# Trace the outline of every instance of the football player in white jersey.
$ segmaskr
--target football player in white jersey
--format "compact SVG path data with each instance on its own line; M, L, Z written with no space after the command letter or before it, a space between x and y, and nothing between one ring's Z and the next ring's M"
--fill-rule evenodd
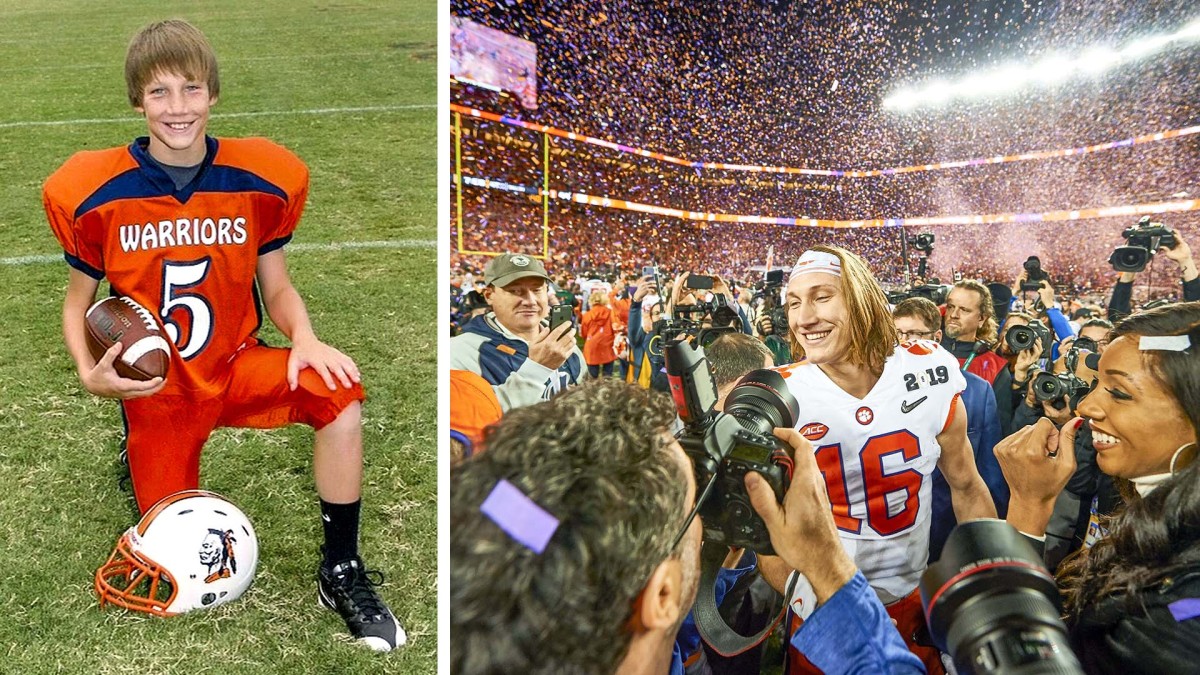
M861 257L835 246L817 246L800 256L787 283L786 302L795 364L778 369L801 406L797 430L812 443L843 545L886 606L909 645L932 673L943 672L936 648L915 646L913 635L924 622L917 584L927 562L933 469L940 467L950 486L957 521L996 517L995 505L976 467L967 434L966 412L959 396L966 385L955 358L935 342L923 340L900 344L885 294ZM792 596L792 608L800 618L814 610L801 580ZM791 650L792 674L811 669L800 654Z

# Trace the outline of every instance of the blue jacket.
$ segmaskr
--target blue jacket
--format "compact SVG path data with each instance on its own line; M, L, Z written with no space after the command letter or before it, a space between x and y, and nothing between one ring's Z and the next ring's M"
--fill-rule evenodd
M994 447L1003 437L993 388L983 379L969 372L964 372L967 384L962 396L967 415L968 428L967 435L973 449L977 468L991 494L1000 518L1005 518L1009 497L1009 489L993 451ZM933 473L930 545L930 563L937 560L947 538L957 523L953 508L949 485L939 469Z
M828 675L847 673L926 673L925 667L918 657L908 649L900 634L892 624L884 607L860 571L826 602L818 607L790 638L790 643L814 665Z
M577 346L562 366L555 371L528 358L529 346L525 340L514 335L498 323L493 312L475 318L462 327L462 333L450 340L451 368L470 371L480 375L492 385L503 412L545 400L580 380L583 373L583 356Z

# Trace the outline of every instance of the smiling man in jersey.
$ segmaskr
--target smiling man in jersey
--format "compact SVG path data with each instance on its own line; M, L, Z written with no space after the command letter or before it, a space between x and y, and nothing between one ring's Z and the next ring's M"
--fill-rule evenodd
M315 428L313 470L325 539L317 576L319 601L339 613L354 637L381 652L405 643L405 633L374 589L357 549L362 471L361 403L365 396L354 360L316 337L301 296L292 285L282 249L298 224L308 193L308 167L289 150L263 139L216 139L205 134L210 109L219 99L217 60L204 34L186 22L172 19L147 26L130 41L124 69L130 105L145 118L149 134L125 146L75 154L47 180L42 197L51 228L63 248L70 272L63 307L63 336L84 388L97 396L120 399L127 427L127 448L131 482L140 512L145 512L167 494L198 487L201 450L214 427L269 428L300 422ZM159 317L173 346L168 377L141 382L118 376L112 364L123 347L118 342L96 361L86 346L85 314L106 277L114 295L128 296ZM291 348L268 348L256 338L264 305L269 318L291 342Z
M933 470L939 467L950 485L954 510L959 522L997 515L986 486L975 467L961 394L966 385L953 356L930 340L899 344L885 294L859 256L838 247L818 246L804 253L793 268L786 293L792 352L798 363L778 369L801 408L797 429L813 444L818 466L823 474L841 541L897 623L902 635L931 672L942 672L937 649L917 646L912 639L924 620L916 585L927 561ZM802 579L792 596L792 609L797 621L813 612L815 601ZM793 672L813 672L798 652L790 650Z

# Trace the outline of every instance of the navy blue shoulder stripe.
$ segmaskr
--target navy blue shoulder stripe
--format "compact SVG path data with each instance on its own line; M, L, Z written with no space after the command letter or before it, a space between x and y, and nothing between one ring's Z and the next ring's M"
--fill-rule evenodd
M83 202L75 211L74 216L76 220L84 214L110 202L125 199L151 198L167 194L162 189L146 179L138 168L132 168L115 176L103 185Z
M268 242L259 247L257 254L261 256L265 254L281 248L292 240L292 235L288 234Z
M94 279L98 281L103 279L105 275L103 271L97 269L89 265L79 258L68 253L64 253L64 258L67 264Z
M150 198L170 195L173 193L164 191L146 178L139 169L135 168L119 174L106 183L79 206L73 215L76 218L109 202L126 199ZM222 193L257 192L273 195L287 202L289 196L283 189L246 170L221 166L211 166L205 173L195 192L217 192Z
M247 170L233 167L218 165L212 165L201 179L197 192L220 192L227 193L250 192L258 192L277 196L286 203L288 199L287 193L280 187Z
M138 138L129 148L138 165L111 178L81 204L74 213L75 218L112 201L169 196L173 196L181 203L185 203L197 192L235 193L242 192L256 192L276 196L286 203L289 199L286 191L251 171L235 167L212 164L218 145L217 140L210 137L207 141L208 151L200 172L190 184L177 191L169 176L150 159L145 144L149 141Z

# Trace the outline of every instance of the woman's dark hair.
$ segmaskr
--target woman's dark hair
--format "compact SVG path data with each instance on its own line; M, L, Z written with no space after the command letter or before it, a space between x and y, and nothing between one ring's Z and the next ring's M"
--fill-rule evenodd
M1077 620L1085 608L1110 595L1124 595L1132 610L1136 603L1137 591L1151 587L1185 569L1200 566L1200 463L1200 458L1182 469L1143 498L1130 499L1126 508L1109 521L1109 534L1090 549L1083 550L1063 563L1058 574L1069 621ZM1130 316L1116 325L1111 336L1188 336L1191 346L1183 351L1151 350L1143 352L1144 363L1185 411L1195 437L1200 439L1200 301L1169 305Z

